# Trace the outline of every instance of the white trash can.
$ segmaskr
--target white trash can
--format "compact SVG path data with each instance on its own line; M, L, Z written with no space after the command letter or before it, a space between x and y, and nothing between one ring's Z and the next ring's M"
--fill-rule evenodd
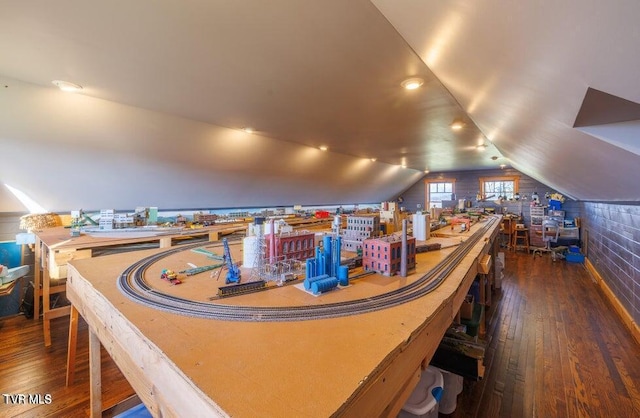
M444 388L444 392L440 401L439 408L439 412L445 414L452 414L455 410L457 406L457 396L463 391L463 377L445 370L438 369L443 376Z
M416 387L398 415L399 418L412 418L416 417L425 418L438 418L438 404L441 398L443 391L443 376L439 369L430 365L427 369L422 372L421 378Z

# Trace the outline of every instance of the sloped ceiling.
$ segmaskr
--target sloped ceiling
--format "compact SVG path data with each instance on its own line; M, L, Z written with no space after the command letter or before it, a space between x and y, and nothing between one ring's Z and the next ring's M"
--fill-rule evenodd
M1 181L24 191L50 210L157 205L164 208L189 208L378 202L390 198L419 180L427 169L433 172L490 168L506 163L572 197L595 200L639 200L640 187L633 178L640 157L634 152L572 127L589 86L634 102L640 102L638 34L634 17L640 15L637 2L560 1L538 6L538 2L468 1L439 2L358 0L244 2L147 0L98 2L5 0L0 5L0 134L2 145ZM82 93L71 95L58 91L50 82L58 78L83 85ZM400 83L408 77L421 77L425 85L414 91L401 90ZM449 126L455 118L467 122L464 129L455 133ZM252 135L240 130L249 126L257 131ZM317 150L327 144L329 152Z
M464 108L468 115L515 168L568 195L581 200L640 201L640 184L635 179L639 171L640 157L637 153L572 127L587 91L593 88L640 104L640 85L638 81L640 29L637 20L640 15L640 3L633 1L564 0L549 2L526 1L508 2L497 0L428 2L405 0L372 0L375 4ZM637 127L628 126L636 138L640 137Z

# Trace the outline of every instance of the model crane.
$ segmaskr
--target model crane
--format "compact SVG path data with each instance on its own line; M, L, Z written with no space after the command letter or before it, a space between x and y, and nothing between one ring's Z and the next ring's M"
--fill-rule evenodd
M241 272L237 264L233 263L231 255L227 238L223 238L224 255L224 259L226 263L228 271L227 270L226 282L227 284L232 283L239 283L241 278Z

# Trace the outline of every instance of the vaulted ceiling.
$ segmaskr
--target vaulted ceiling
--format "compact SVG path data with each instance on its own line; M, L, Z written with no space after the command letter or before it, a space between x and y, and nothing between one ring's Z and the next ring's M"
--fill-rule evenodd
M391 198L430 172L491 168L505 163L570 196L583 200L640 201L640 186L634 177L639 168L638 117L632 106L640 102L638 30L639 3L630 1L562 0L540 6L540 2L356 0L243 2L146 0L98 2L6 0L0 3L0 181L23 191L49 210L156 205L165 208L193 208L377 202ZM596 126L575 123L580 110L599 109L627 116L589 119ZM51 80L66 80L83 86L81 93L69 94L56 89ZM0 191L0 211L11 211L20 206ZM402 80L419 77L424 84L414 91L401 88ZM466 123L458 132L450 128L455 119ZM610 98L628 105L616 110Z

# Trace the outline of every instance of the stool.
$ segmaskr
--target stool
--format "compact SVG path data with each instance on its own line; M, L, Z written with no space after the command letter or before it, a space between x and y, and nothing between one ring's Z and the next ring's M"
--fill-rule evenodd
M512 244L511 249L515 251L516 249L520 248L524 248L528 254L529 250L529 232L528 228L516 228L514 231Z
M516 219L508 218L504 217L502 220L500 228L500 234L502 239L501 242L501 246L508 248L510 248L512 244L514 231L516 226Z

